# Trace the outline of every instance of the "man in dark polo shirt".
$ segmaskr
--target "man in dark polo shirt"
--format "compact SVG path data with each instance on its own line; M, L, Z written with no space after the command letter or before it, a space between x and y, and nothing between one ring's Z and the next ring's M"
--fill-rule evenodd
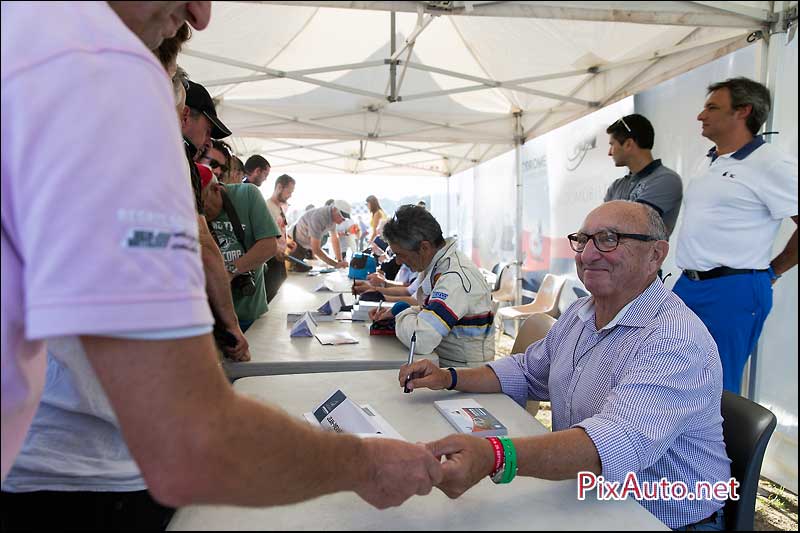
M651 152L654 142L654 130L649 120L640 114L631 114L621 118L609 126L606 131L609 135L609 155L617 167L626 167L630 170L627 175L614 181L605 193L604 202L615 200L626 200L644 203L652 207L660 214L666 225L669 237L674 229L681 205L683 190L681 179L677 173L663 165L660 159L654 159Z

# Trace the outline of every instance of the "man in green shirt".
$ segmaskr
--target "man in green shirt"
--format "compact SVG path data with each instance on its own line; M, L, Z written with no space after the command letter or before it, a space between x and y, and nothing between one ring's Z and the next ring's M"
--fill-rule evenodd
M264 263L276 254L277 248L277 239L280 235L280 230L273 219L259 190L255 185L247 183L223 185L214 180L203 191L206 216L219 244L230 277L235 310L242 331L246 331L253 322L268 310L264 286ZM239 237L234 230L231 209L238 217L242 230ZM226 196L230 201L224 202Z

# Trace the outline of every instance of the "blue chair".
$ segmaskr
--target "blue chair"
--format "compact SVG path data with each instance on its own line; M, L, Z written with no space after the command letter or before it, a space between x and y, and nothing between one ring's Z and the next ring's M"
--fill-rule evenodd
M752 531L754 526L755 503L763 457L768 443L777 423L777 418L771 411L760 405L724 389L722 395L721 406L724 439L728 456L731 460L731 474L740 484L738 501L728 499L724 508L726 523L726 529L738 531Z

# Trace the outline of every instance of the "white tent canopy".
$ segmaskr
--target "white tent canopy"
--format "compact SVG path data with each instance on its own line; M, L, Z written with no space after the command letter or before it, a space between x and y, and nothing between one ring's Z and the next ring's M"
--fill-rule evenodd
M770 12L769 2L276 2L214 2L209 29L195 34L178 60L192 78L206 86L218 103L218 113L235 134L231 141L239 155L265 154L274 166L296 173L337 172L450 175L510 150L513 146L735 50L769 34L770 25L782 23L782 14Z

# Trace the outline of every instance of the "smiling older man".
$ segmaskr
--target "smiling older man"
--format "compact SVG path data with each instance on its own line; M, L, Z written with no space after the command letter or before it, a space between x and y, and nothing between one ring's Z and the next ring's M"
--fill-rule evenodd
M568 308L546 336L522 353L473 369L459 369L455 376L423 360L400 369L400 382L413 373L409 388L454 389L466 392L503 392L523 406L528 399L552 401L553 433L534 437L509 439L502 442L503 451L515 450L519 475L556 480L576 478L580 471L602 476L608 482L622 482L635 473L639 483L682 482L693 492L697 481L728 482L731 464L725 452L720 411L723 373L714 341L700 320L656 276L668 250L665 225L655 210L643 204L626 201L611 201L590 212L579 232L567 236L575 253L578 275L592 296L580 299ZM438 487L455 498L496 469L494 441L458 434L428 445L437 456L446 455L444 482ZM671 528L703 523L705 527L723 528L722 499L666 499L640 500L641 504ZM516 472L501 464L492 479L507 483Z

